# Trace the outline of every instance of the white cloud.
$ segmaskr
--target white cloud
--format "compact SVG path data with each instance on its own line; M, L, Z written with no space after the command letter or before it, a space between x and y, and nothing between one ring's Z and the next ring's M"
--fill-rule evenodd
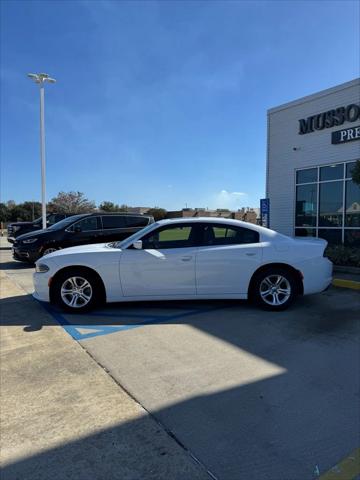
M247 193L234 191L235 192L230 192L224 189L218 193L214 196L214 200L210 203L216 208L221 208L236 209L241 208L242 197L247 197Z

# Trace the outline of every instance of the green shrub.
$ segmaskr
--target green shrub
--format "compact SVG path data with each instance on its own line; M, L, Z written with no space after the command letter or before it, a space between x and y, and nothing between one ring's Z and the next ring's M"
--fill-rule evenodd
M326 249L325 254L335 265L352 266L356 267L360 267L360 247L351 247L340 245L329 245Z

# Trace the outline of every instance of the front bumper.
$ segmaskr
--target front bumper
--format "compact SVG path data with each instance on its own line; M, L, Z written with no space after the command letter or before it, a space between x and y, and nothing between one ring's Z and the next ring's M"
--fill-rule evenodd
M26 261L30 263L33 263L41 257L41 253L37 250L32 249L28 249L21 246L13 246L12 250L13 256L14 259L20 261Z
M49 281L52 275L47 272L45 273L41 273L35 272L33 275L34 292L33 295L34 298L41 301L48 302L50 301L49 288Z

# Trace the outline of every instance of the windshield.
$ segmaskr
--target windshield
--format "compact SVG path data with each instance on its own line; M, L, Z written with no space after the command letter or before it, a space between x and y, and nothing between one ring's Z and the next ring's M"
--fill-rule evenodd
M73 222L82 218L84 218L84 215L82 214L80 215L74 215L70 217L64 219L56 223L49 227L48 228L47 230L57 230L62 229L73 223Z
M116 242L112 242L107 245L113 248L122 248L123 245L128 243L130 244L137 239L138 239L139 235L142 236L159 224L157 222L153 223L152 223L139 231L128 237L124 240Z

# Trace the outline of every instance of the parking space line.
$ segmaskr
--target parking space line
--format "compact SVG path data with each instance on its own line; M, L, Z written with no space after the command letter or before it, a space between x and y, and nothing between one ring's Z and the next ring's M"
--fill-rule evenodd
M360 282L355 281L351 280L342 279L334 278L332 283L335 287L348 288L355 290L360 290Z
M354 450L351 454L329 470L329 471L320 476L320 480L353 480L360 475L360 448Z
M79 341L85 340L87 339L142 327L145 326L159 324L167 322L172 322L176 320L222 309L229 307L215 307L204 309L199 309L173 315L161 315L153 316L143 315L145 316L137 315L136 318L147 318L146 320L134 324L113 326L112 325L90 324L73 324L66 319L63 314L56 310L47 303L43 302L39 302L44 308L65 330L74 340ZM111 317L115 319L119 317L123 318L127 316L126 314L120 314L114 313L113 315L107 314L107 318ZM95 312L91 315L102 317L101 313ZM135 318L133 314L131 318Z

